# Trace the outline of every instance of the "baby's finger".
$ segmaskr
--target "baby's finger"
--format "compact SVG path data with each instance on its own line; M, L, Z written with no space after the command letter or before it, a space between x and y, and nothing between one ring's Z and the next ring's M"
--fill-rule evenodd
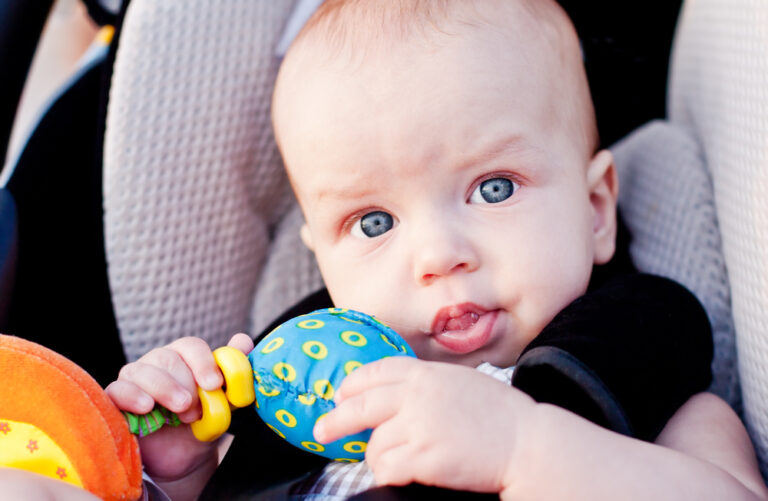
M150 365L166 371L170 375L190 393L194 395L197 393L197 384L190 368L182 357L177 351L167 346L154 349L139 359L136 363ZM125 379L125 374L129 372L124 368L121 372L121 377Z
M177 413L185 411L196 402L196 397L165 370L152 365L138 361L123 367L120 372L119 381L131 383L135 385L142 391L151 397L158 403L170 410Z
M233 347L237 349L247 355L251 351L253 350L254 346L253 340L246 334L242 333L238 333L233 336L228 343L228 346Z
M132 382L119 380L111 383L105 388L105 392L119 409L137 414L144 414L150 412L153 408L155 403L153 398Z
M209 345L203 340L199 338L189 337L179 339L168 345L168 348L178 353L188 367L191 371L197 385L206 390L211 391L220 388L224 383L223 378L216 364Z
M316 440L321 443L328 443L348 435L360 432L367 429L376 427L396 414L400 406L400 385L394 384L375 387L346 399L333 410L317 422L313 431Z
M374 429L368 442L365 455L367 461L370 466L376 463L379 457L386 451L403 445L409 442L409 435L404 431L401 420L396 419L392 419L383 423Z
M387 449L376 458L373 463L369 463L375 479L378 485L406 485L418 480L419 461L414 461L414 456L410 447L407 443ZM367 460L368 454L365 455Z
M417 369L424 362L411 357L397 356L383 359L362 366L356 369L345 378L336 395L335 400L338 404L345 399L376 386L399 383L409 379L413 371Z

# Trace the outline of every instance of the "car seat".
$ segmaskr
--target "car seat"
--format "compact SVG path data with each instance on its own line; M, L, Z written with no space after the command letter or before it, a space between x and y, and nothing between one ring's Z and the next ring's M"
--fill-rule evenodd
M150 349L184 335L200 335L216 346L241 329L255 334L292 303L321 285L313 258L297 238L301 217L283 173L269 124L269 98L281 50L303 18L294 0L233 0L225 7L202 0L125 0L116 14L94 1L88 5L100 20L117 24L115 41L94 49L60 95L54 99L20 155L4 168L0 231L7 233L3 283L15 274L4 331L31 338L73 359L106 384L125 360L134 360ZM743 391L744 415L764 466L768 457L768 423L765 394L766 318L761 308L768 288L762 271L764 208L759 167L765 164L768 41L764 29L768 8L758 0L685 2L676 38L669 97L669 120L646 126L614 146L622 184L620 204L634 237L631 251L641 269L672 277L689 287L705 305L714 325L716 348L713 389L739 410ZM679 3L662 1L622 11L612 2L564 2L580 33L604 142L610 143L649 119L663 117L667 47L654 41L671 39ZM591 18L585 8L612 18L613 32ZM626 91L608 93L611 84Z

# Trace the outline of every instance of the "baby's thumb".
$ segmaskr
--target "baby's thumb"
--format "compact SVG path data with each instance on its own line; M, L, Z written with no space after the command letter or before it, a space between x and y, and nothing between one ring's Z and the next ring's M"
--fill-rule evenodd
M230 340L227 346L233 347L237 349L247 355L251 351L253 350L254 346L253 340L247 335L243 333L238 333L233 336Z

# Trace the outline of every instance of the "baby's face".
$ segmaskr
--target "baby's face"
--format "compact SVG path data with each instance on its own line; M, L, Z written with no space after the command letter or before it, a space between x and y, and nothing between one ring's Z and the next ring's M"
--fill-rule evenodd
M525 53L494 60L497 50L487 50L486 44L500 42L491 35L458 42L448 41L428 53L400 49L358 67L314 67L308 70L307 86L298 81L287 85L276 119L282 151L307 223L305 231L335 305L373 314L402 334L420 358L475 366L484 361L500 366L512 365L527 345L561 309L586 290L593 263L607 261L614 250L612 228L616 184L608 152L592 158L582 141L575 139L556 109L566 103L549 69L531 67Z

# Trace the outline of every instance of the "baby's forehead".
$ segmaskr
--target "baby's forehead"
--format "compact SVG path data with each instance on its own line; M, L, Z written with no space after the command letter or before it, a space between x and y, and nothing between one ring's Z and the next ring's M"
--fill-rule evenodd
M563 10L552 0L438 0L427 2L412 0L358 0L326 1L287 53L277 81L272 115L279 142L283 127L293 127L309 107L325 96L317 77L335 72L345 80L357 80L356 84L367 85L371 82L391 82L392 71L407 72L413 82L424 78L424 67L413 62L424 61L437 52L455 53L457 58L469 59L478 73L494 74L503 65L525 63L527 78L542 82L534 91L540 93L548 92L554 106L563 108L556 113L568 113L563 122L574 122L574 132L595 137L585 141L596 145L594 114L583 68L579 43L572 25ZM516 91L514 78L502 83L510 94ZM434 9L425 9L424 5L432 5ZM287 115L282 109L290 109Z

